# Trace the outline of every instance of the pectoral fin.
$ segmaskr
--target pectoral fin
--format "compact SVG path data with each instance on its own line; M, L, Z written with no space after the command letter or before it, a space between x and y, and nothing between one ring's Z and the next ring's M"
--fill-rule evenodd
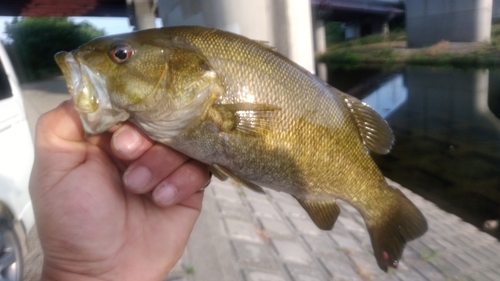
M336 202L331 200L324 201L301 199L296 198L300 204L306 211L317 227L323 230L331 230L333 227L340 213L340 210Z
M366 104L359 100L351 96L344 94L342 94L344 101L349 108L357 124L360 135L364 145L369 150L379 154L387 154L390 150L394 142L394 137L391 129L388 124L379 114Z
M265 194L265 191L259 186L249 181L239 177L235 175L228 169L222 166L216 164L211 167L211 170L216 177L222 180L226 180L226 179L230 178L246 187L247 187L259 193Z
M209 170L215 177L222 181L224 181L228 179L228 177L224 172L219 169L217 165L213 165L215 166L210 166Z
M229 131L236 130L249 135L261 135L268 130L273 116L272 112L279 110L280 108L272 105L255 103L238 103L236 104L215 104L209 114L214 122L215 121L225 131Z

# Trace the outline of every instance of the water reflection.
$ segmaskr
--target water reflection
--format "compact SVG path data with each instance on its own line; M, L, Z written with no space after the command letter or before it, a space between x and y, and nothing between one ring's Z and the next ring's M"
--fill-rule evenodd
M407 101L408 91L404 84L404 74L397 74L391 79L385 82L382 85L362 99L362 101L368 104L379 113L382 117L386 119L402 105Z
M439 205L443 209L456 214L480 228L484 227L486 221L497 221L500 217L500 119L500 73L483 69L470 71L447 69L409 68L390 76L376 87L367 92L355 94L386 118L395 133L396 143L391 153L385 156L374 155L375 160L386 176L400 183ZM488 230L500 239L500 230Z

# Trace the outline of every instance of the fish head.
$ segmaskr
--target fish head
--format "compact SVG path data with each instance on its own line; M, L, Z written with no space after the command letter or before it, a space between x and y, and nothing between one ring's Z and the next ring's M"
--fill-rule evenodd
M186 73L185 64L190 65L191 56L187 59L181 60L180 71L173 73L170 61L177 50L185 50L183 41L176 38L161 37L155 36L152 32L148 33L135 32L120 35L101 37L95 39L70 52L60 52L55 55L55 59L62 71L71 94L76 108L80 115L85 131L92 134L97 134L105 131L115 124L126 120L133 114L149 111L160 103L163 105L163 111L174 110L182 107L196 97L191 90L186 90L186 85L193 85L182 77L192 77L187 80L197 80L196 73Z

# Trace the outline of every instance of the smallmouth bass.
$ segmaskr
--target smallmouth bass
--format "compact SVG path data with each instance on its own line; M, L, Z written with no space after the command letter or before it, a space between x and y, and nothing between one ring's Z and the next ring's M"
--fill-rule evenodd
M393 134L387 123L371 108L355 98L337 90L264 44L232 33L206 27L171 27L97 38L71 52L61 52L56 55L56 61L62 70L85 129L88 133L97 134L105 131L118 122L129 120L155 140L209 165L213 174L221 180L230 178L258 192L264 192L263 187L285 192L295 197L319 229L331 230L340 212L336 202L338 198L354 206L361 214L365 221L378 265L384 271L397 266L406 242L423 235L428 228L425 218L415 205L398 190L389 186L368 153L388 153L393 143Z

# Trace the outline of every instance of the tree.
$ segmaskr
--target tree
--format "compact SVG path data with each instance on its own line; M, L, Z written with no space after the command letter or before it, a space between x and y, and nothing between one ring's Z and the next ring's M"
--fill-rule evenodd
M85 22L77 24L66 18L25 18L21 19L15 18L12 22L6 25L6 33L10 40L8 44L7 49L14 53L14 60L18 60L22 64L23 72L18 76L26 78L23 80L34 80L61 73L54 60L55 53L62 51L70 51L96 37L104 35L104 31L96 28L89 23Z

